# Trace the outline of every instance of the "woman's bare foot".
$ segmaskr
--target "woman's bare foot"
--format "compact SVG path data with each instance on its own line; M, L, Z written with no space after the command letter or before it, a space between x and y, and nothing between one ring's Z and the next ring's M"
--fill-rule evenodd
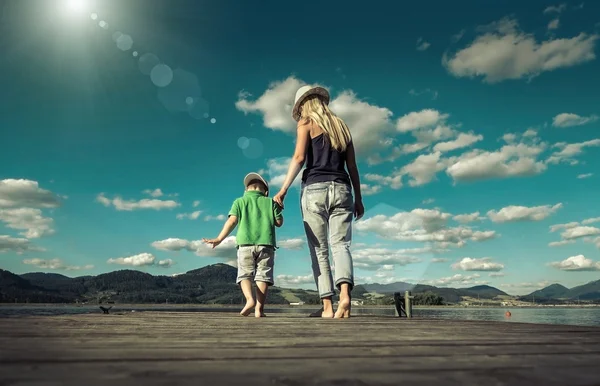
M266 317L265 313L264 315L264 311L263 307L260 307L260 305L256 307L255 312L255 317L259 318L260 317Z
M333 308L329 310L323 310L321 314L321 317L324 318L333 318L334 316Z
M248 300L247 299L246 304L240 313L241 316L248 316L251 312L252 310L255 306L255 302L253 301Z
M349 297L347 298L341 298L339 301L337 310L334 316L334 318L350 318L351 302Z

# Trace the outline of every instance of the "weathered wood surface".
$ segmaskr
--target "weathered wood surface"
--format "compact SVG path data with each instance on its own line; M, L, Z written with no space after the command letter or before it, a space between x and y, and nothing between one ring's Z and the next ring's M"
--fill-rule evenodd
M497 385L600 385L600 328L492 322L409 319L377 316L360 316L345 320L325 320L290 314L274 314L262 319L240 317L233 313L212 313L134 312L136 313L0 318L0 385L232 385Z

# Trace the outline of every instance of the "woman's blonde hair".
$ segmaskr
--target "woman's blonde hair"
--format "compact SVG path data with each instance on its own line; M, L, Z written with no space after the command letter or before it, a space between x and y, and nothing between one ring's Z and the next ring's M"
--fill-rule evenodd
M343 120L334 114L319 96L313 95L305 100L300 107L301 119L306 124L311 121L320 127L328 138L333 148L340 152L345 151L351 140L351 135L349 129Z

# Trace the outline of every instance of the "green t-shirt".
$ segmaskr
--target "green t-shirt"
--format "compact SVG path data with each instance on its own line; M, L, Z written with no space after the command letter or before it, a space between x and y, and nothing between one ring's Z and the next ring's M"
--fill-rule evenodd
M235 200L232 205L229 215L233 215L237 217L238 221L238 227L236 235L236 241L237 245L270 245L276 248L275 225L275 221L282 218L281 208L270 198L265 196L262 192L251 190L245 192L243 196Z

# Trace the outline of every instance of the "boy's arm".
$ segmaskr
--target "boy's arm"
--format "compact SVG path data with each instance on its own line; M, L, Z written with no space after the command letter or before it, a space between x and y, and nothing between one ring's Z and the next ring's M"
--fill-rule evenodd
M239 207L237 199L233 204L230 210L228 218L225 223L218 237L214 239L203 239L204 242L212 245L212 248L214 248L222 242L233 230L237 225L240 212Z
M275 219L275 224L277 227L281 227L283 224L283 218L282 209L274 200L273 202L274 213Z
M236 226L238 222L237 216L230 215L226 221L220 233L217 238L213 239L203 239L204 243L211 244L212 248L214 248L220 244L233 230Z

